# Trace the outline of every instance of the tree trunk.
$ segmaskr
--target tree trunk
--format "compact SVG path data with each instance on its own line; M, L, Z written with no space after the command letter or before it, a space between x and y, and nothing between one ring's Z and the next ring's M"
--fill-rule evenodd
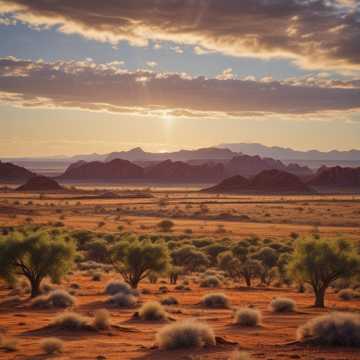
M30 280L31 288L31 297L33 298L39 296L41 292L40 289L40 280L36 279L28 279Z
M249 287L251 287L251 277L245 277L246 285Z
M315 301L314 305L315 307L324 308L325 306L325 301L324 303L325 295L325 288L321 288L314 291L315 293Z

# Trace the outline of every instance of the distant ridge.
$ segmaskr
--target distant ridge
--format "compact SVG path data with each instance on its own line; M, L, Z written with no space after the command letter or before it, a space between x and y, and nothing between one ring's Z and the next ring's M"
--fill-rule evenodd
M358 188L360 192L360 168L350 168L337 166L335 167L324 167L318 170L317 174L309 181L310 185L318 187L339 188Z
M79 161L69 166L63 174L57 177L62 180L81 180L98 181L102 180L117 181L130 180L160 182L185 183L193 182L197 183L212 182L216 182L232 175L241 175L246 177L253 176L264 170L276 169L295 173L296 175L309 176L313 174L308 168L295 165L284 165L282 162L271 159L263 159L257 156L253 157L245 155L239 155L227 160L214 160L202 162L193 161L189 162L168 160L157 162L150 162L146 165L141 166L127 160L121 159L114 159L108 162L92 161L94 162Z
M56 191L63 190L63 187L62 187L53 179L43 176L37 176L30 178L25 184L15 189L18 191Z
M9 162L2 162L0 159L0 180L5 181L22 181L30 179L30 178L35 176L35 173L32 172L23 167L13 164Z
M205 192L222 193L254 194L309 194L314 192L303 182L296 176L287 172L275 169L270 170L265 170L250 179L249 180L241 176L237 175L226 179L214 186L203 190Z
M276 146L266 146L259 143L224 143L217 146L220 148L225 148L235 152L239 152L253 156L254 155L258 155L262 157L269 157L281 160L307 160L312 161L316 160L331 161L360 161L360 150L355 150L343 151L335 150L324 152L317 150L302 151Z
M109 180L107 181L140 179L144 177L144 171L142 167L138 166L127 160L119 159L115 159L108 162L95 161L91 162L80 161L69 166L65 172L58 179L77 180Z

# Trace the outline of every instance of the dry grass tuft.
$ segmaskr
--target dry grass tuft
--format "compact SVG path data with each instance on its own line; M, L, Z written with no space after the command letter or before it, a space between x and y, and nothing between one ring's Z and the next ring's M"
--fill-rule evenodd
M108 300L108 302L111 306L116 307L127 307L131 308L137 305L137 300L135 296L128 294L121 293L117 293Z
M71 312L67 312L57 316L51 323L51 325L57 328L65 330L85 330L89 329L89 319L79 314Z
M236 311L234 315L234 324L241 326L253 327L258 326L260 325L261 321L261 312L258 310L250 308L241 308L237 310Z
M297 336L300 341L310 341L318 345L341 346L347 346L360 347L360 314L344 313L333 313L314 318L310 320L302 326L298 328Z
M155 301L151 301L153 302L147 302L141 306L138 313L140 318L143 320L150 321L155 321L166 320L168 319L168 315L165 310L161 304Z
M111 324L110 318L110 314L106 309L96 310L95 317L93 323L94 328L95 328L98 330L105 330L110 328Z
M296 305L295 301L289 298L275 298L271 301L270 306L270 308L272 312L276 313L293 312L296 310Z
M61 340L57 338L46 338L41 341L41 347L44 352L45 353L49 355L50 355L63 352L63 348L64 348L62 340Z
M202 304L207 307L212 308L229 308L231 304L230 305L230 301L226 295L222 293L214 293L212 294L208 294L203 296L202 300Z
M208 346L216 344L215 336L212 329L206 324L193 320L186 320L167 325L158 331L156 339L160 349L165 350L169 350L181 348L188 348Z

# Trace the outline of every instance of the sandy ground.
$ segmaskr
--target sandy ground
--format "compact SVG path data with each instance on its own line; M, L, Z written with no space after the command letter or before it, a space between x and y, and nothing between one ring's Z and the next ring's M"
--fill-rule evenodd
M113 324L122 327L100 332L61 332L45 328L61 310L34 310L26 294L12 301L11 292L0 283L0 332L11 338L16 337L19 342L17 351L12 353L0 350L0 359L161 359L228 359L235 349L247 350L254 359L298 359L331 360L360 359L359 350L348 348L309 347L293 343L296 338L296 329L312 317L335 310L360 311L360 301L339 301L334 293L328 293L326 310L311 308L313 299L311 293L299 294L293 289L276 288L267 289L254 287L249 289L233 284L217 290L205 290L190 282L191 292L175 291L173 285L164 284L169 288L169 293L178 299L179 305L166 308L174 319L196 318L206 322L213 328L216 334L226 340L224 344L197 350L162 351L152 348L157 330L162 327L164 323L149 323L131 320L134 309L109 309ZM183 233L191 229L193 237L204 236L215 239L229 237L235 240L251 235L276 239L288 239L292 231L302 235L316 233L330 237L341 236L360 242L360 197L351 195L282 197L276 196L215 196L186 191L158 191L152 198L136 199L80 199L64 194L45 195L10 192L0 194L0 226L20 225L29 222L43 224L59 222L72 229L86 229L107 232L118 231L118 227L138 234L158 232L157 223L163 218L171 218L175 224L172 234ZM79 272L67 277L61 288L70 289L71 282L81 285L76 292L77 304L73 310L82 314L92 316L97 309L106 308L107 296L102 293L106 282L117 274L106 274L100 282L92 281L88 274ZM205 293L222 291L231 299L233 307L253 305L263 312L262 326L254 329L241 329L232 325L232 310L208 310L198 304ZM295 299L299 307L295 314L273 314L267 308L271 299L277 296L285 296ZM50 357L42 354L39 341L48 336L55 336L64 340L64 354ZM158 300L164 296L157 291L162 284L150 284L143 282L140 287L150 289L151 295L140 295L140 303L150 300Z
M2 287L0 295L3 300L0 306L0 324L7 337L15 337L19 340L18 351L11 353L0 352L0 359L45 359L40 347L40 341L46 337L55 336L64 340L64 353L55 358L62 359L95 359L100 356L110 359L191 359L190 355L201 355L201 359L227 359L235 349L247 350L254 359L359 359L359 351L355 349L327 348L305 346L291 343L296 339L296 329L314 316L336 310L360 311L360 301L339 301L334 293L329 293L327 300L327 309L323 310L311 308L313 299L310 293L300 294L291 289L273 288L246 288L234 285L218 289L203 289L190 282L191 291L174 291L174 286L166 284L169 290L168 294L160 294L158 289L165 284L141 284L140 289L147 288L152 294L140 296L140 304L149 300L156 300L169 295L176 296L180 305L166 307L174 319L195 318L207 322L214 330L216 335L223 338L231 344L220 344L210 348L195 350L162 351L152 348L155 341L155 333L165 324L160 322L146 322L131 319L135 309L113 309L106 305L107 295L103 294L104 286L108 280L114 278L117 274L108 274L99 282L92 281L90 276L79 273L68 277L61 287L69 290L72 283L80 284L80 289L76 291L77 304L72 310L90 316L98 309L106 308L111 312L112 324L121 326L124 328L97 332L79 331L81 332L62 331L46 328L49 322L63 310L37 310L30 307L30 302L27 296L22 296L20 301L12 302L8 291ZM199 305L201 298L204 294L219 291L225 293L231 300L233 308L251 305L261 310L263 315L262 326L257 328L239 328L231 324L233 309L223 309L210 310ZM297 304L297 311L292 314L274 314L268 308L271 298L285 296L294 299Z

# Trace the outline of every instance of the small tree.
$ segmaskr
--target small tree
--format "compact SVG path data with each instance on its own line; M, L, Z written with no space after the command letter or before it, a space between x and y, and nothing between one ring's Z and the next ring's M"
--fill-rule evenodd
M54 282L58 282L61 278L70 268L73 262L76 252L75 244L71 241L58 237L51 238L49 234L44 232L36 232L38 233L26 234L13 233L7 237L0 238L0 276L6 280L11 281L17 276L25 276L31 285L31 298L40 295L40 285L42 280L47 276L51 277Z
M300 240L298 243L293 256L289 264L289 269L290 273L297 281L309 283L313 288L315 296L314 307L324 307L324 301L327 288L336 280L340 278L348 278L355 274L360 268L360 257L355 252L350 242L338 239L316 239L315 238Z
M94 261L102 263L106 263L108 260L108 250L106 241L101 239L96 239L92 241L86 246L87 250L87 255L90 260L94 260Z
M185 245L173 251L171 255L173 260L174 265L181 266L183 267L185 271L189 271L192 272L198 270L202 267L209 265L209 261L207 256L200 250L190 245Z
M136 240L132 242L123 241L116 245L112 250L112 261L115 268L123 277L126 282L133 288L137 288L140 281L148 276L153 272L158 273L164 272L170 264L170 257L166 245L162 244L151 243L150 241L141 242Z

